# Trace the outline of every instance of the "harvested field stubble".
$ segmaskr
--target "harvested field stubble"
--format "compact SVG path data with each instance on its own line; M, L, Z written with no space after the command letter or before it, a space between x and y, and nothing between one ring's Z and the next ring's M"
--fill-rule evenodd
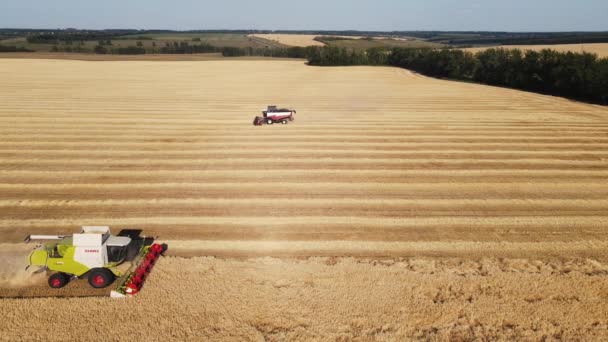
M54 339L52 324L66 332L60 337L79 339L106 324L113 337L146 337L232 339L454 339L537 339L606 340L606 283L608 200L608 112L607 108L511 90L425 78L401 69L374 67L314 68L295 61L106 62L0 59L0 237L12 272L0 272L0 296L40 291L45 279L23 279L27 250L19 243L29 233L66 234L85 224L143 228L146 234L170 240L170 252L178 256L220 255L229 259L170 257L159 262L143 292L131 301L112 301L100 298L1 300L0 339ZM296 121L288 125L253 127L250 120L268 104L292 106L298 110ZM329 259L230 259L234 256L312 256L333 256ZM392 257L372 262L365 257Z
M597 304L606 301L608 265L591 260L580 259L560 260L499 259L487 258L479 260L410 258L388 259L314 258L303 260L282 260L271 258L244 260L205 258L163 258L156 266L146 284L145 290L134 299L121 301L93 298L55 299L30 299L25 306L22 300L4 299L0 308L2 333L1 340L18 340L25 336L46 340L80 339L93 333L101 339L145 340L161 336L170 340L208 339L217 340L352 340L507 340L604 340L608 338L608 306ZM51 318L46 314L52 306L54 313ZM60 335L53 332L53 328L62 330Z
M604 231L608 206L608 109L519 91L431 79L399 69L367 67L314 68L297 61L97 62L4 59L0 61L0 85L8 91L0 93L0 233L7 242L18 242L30 232L65 233L82 224L134 225L167 239L219 240L372 241L476 241L593 243L608 240ZM293 106L299 112L291 125L252 127L249 121L267 104Z

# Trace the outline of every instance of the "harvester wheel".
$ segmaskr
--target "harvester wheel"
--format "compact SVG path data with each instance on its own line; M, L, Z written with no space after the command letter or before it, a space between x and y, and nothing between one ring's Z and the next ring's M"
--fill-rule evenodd
M288 121L284 119L284 120L281 121L282 124L288 124Z
M69 277L67 274L59 272L60 273L55 273L51 275L48 279L48 283L51 288L61 288L65 286L68 282L69 281Z
M97 268L99 269L94 269L89 272L88 279L89 284L94 288L104 288L111 284L115 279L115 277L113 273L107 269L103 268Z
M266 123L269 125L272 125L273 124L273 120L271 119L267 119Z

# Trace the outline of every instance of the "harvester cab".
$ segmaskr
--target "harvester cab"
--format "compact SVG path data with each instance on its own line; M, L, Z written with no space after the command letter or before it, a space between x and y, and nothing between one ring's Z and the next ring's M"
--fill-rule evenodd
M84 226L80 233L69 235L30 235L24 240L28 242L34 240L42 240L47 242L39 246L29 255L29 266L38 266L40 271L47 271L51 273L48 279L49 286L53 288L60 288L66 285L70 279L86 277L90 285L95 288L105 288L114 282L116 278L120 278L119 285L116 291L125 292L127 284L131 279L140 262L146 261L146 272L140 275L140 279L149 272L154 261L167 249L167 245L146 245L144 240L134 241L131 237L111 235L109 227L105 226ZM125 272L121 272L118 266L123 264L131 256L132 266ZM141 286L142 278L135 290L136 293Z

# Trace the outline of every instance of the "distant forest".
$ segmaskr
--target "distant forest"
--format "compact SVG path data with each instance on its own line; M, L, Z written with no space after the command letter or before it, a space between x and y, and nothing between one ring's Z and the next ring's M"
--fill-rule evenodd
M553 95L600 104L608 105L608 58L599 58L594 54L587 53L559 52L548 49L540 51L522 51L518 49L489 49L475 54L458 49L409 49L399 48L380 50L357 51L332 47L323 47L313 51L308 60L310 65L325 66L352 65L386 65L409 69L428 76L500 86Z

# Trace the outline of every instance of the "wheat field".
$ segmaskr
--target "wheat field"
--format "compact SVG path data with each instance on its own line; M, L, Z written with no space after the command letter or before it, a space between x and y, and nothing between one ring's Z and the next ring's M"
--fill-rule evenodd
M64 335L79 339L102 319L103 327L136 339L143 325L180 310L184 317L179 322L156 324L143 334L176 339L196 338L261 340L306 339L519 339L528 338L603 339L606 335L605 288L608 236L608 112L607 108L513 90L427 78L401 69L380 67L311 68L300 61L228 60L206 61L109 61L103 62L25 59L0 59L0 256L11 263L0 271L0 298L41 292L46 280L29 278L22 272L30 246L20 242L29 233L70 233L82 225L111 225L114 229L134 227L169 243L171 256L160 261L141 295L132 302L112 302L108 299L2 299L2 339L13 340L21 336L53 340L51 321L33 313L59 310L52 322L68 322L76 309L82 322L63 329ZM297 108L296 120L288 125L251 126L252 118L270 104ZM132 321L125 319L129 306L139 306ZM106 309L88 315L83 311L92 306Z
M269 40L278 42L285 45L292 46L306 47L311 46L323 46L326 44L320 42L313 39L319 35L293 34L253 34L249 36L257 37Z
M312 46L322 46L327 45L314 39L317 37L324 37L343 38L349 40L357 40L365 38L370 38L374 40L384 40L389 39L392 41L396 41L405 42L410 41L413 43L407 46L412 47L419 47L426 46L428 47L433 45L432 43L424 44L416 44L421 42L419 41L413 42L414 38L404 37L371 36L352 36L330 35L317 35L295 34L252 34L248 36L256 37L277 42L284 45L291 46L305 47Z
M50 341L81 340L93 335L102 341L160 339L172 341L197 340L232 341L294 341L311 340L334 341L390 341L553 340L601 341L608 339L608 306L604 305L607 291L608 264L590 260L540 261L517 259L469 259L417 258L376 260L345 258L314 258L303 260L264 258L237 260L195 257L190 259L164 258L155 267L143 290L137 297L126 300L103 298L69 298L5 299L1 301L0 340L41 340Z
M568 52L581 53L583 52L596 54L600 57L608 57L608 43L590 43L588 44L562 44L540 45L511 45L499 46L502 48L509 49L513 49L530 50L539 51L545 49L550 49L555 50L561 52ZM497 48L495 47L480 47L476 48L466 48L467 51L476 52L483 51L489 48Z
M439 241L535 243L539 244L588 242L605 243L608 201L608 112L605 108L511 90L425 78L400 69L360 67L342 68L314 68L297 61L123 62L91 62L48 60L2 60L0 67L2 90L0 101L0 233L6 242L19 242L28 233L58 233L72 231L81 225L135 226L168 240L308 241L307 251L319 241L351 241L354 255L365 244L391 242L421 243ZM289 105L299 110L294 124L253 127L250 121L267 104Z

